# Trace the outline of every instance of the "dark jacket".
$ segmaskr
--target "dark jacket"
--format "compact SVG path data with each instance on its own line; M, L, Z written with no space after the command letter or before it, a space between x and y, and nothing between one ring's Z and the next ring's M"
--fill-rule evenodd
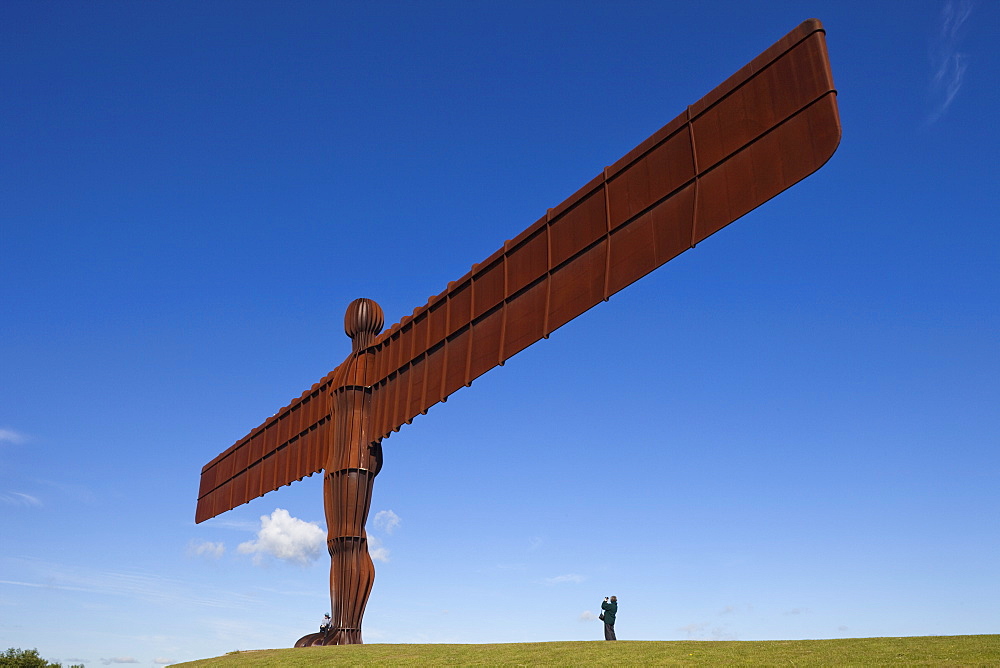
M606 601L602 602L601 606L604 611L604 623L613 626L615 623L615 619L618 607L617 602L612 602Z

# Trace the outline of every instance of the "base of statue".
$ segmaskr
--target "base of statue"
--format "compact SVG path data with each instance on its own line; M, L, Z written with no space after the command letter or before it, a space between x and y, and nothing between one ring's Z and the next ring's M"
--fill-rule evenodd
M360 629L336 629L328 631L309 634L299 639L294 645L295 648L304 647L356 644L362 644Z

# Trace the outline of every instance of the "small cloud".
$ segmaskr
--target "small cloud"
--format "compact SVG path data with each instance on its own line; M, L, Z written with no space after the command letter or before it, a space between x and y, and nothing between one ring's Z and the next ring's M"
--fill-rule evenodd
M794 608L783 613L783 615L790 616L795 616L809 613L811 610L804 608Z
M540 547L544 542L541 537L533 537L529 539L528 551L533 551Z
M959 51L963 28L972 13L973 5L969 0L950 0L944 4L940 17L938 29L932 44L930 56L932 71L930 90L933 108L925 123L929 125L940 119L949 108L963 83L969 60L968 55Z
M102 657L101 661L104 665L117 664L127 664L140 663L136 658L128 656L123 657L103 658Z
M568 574L547 578L543 582L550 585L570 582L573 583L579 583L585 580L583 576L576 574Z
M188 547L188 555L214 559L218 559L222 557L225 551L225 545L221 542L208 542L196 543L192 541Z
M736 611L734 607L732 606L726 606L726 607L722 609L719 613L719 615L725 615L734 613Z
M401 518L391 510L383 510L376 513L373 520L374 526L390 534L401 525Z
M847 632L849 629L849 627L845 625L841 625L836 628L840 632Z
M237 551L242 554L253 554L254 565L262 565L264 556L269 555L282 560L299 563L304 565L317 559L324 552L326 532L315 523L307 522L290 516L287 510L278 508L269 516L261 516L261 524L256 540L244 542L237 547Z
M578 619L582 622L587 622L597 620L598 616L593 613L589 611L585 611L581 613Z
M5 428L0 428L0 443L20 444L26 442L27 438L22 434L11 429Z
M371 560L385 563L390 561L389 556L389 550L384 547L382 547L381 542L378 538L372 536L368 536L368 549Z
M687 634L688 638L691 639L699 637L708 624L703 622L701 623L692 623L678 628L677 630Z
M166 665L176 662L172 659L159 657L153 659L153 663L160 665Z
M13 506L26 507L40 507L44 504L37 497L23 493L10 491L5 493L0 494L0 502Z
M729 631L723 626L717 626L709 628L709 624L705 622L693 623L679 628L678 630L687 634L688 639L693 640L703 640L707 639L716 640L733 640L737 639L737 635Z

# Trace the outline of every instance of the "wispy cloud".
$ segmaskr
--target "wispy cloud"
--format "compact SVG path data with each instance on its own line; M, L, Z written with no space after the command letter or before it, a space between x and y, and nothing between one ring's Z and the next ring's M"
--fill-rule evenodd
M548 578L543 580L544 583L550 585L566 583L579 583L585 580L584 576L576 574L566 574Z
M497 564L496 567L497 570L506 571L523 571L527 570L527 564L523 562L516 563L507 563Z
M71 482L41 478L30 478L31 482L50 489L53 496L62 500L75 504L94 505L97 501L95 494L88 486Z
M703 622L691 623L678 628L677 630L686 634L689 639L700 638L702 633L707 626L707 623Z
M0 493L0 502L13 506L22 507L40 507L44 504L35 496L19 492L9 491L5 493Z
M254 565L263 565L265 556L271 556L278 559L305 565L315 560L324 552L326 532L314 523L291 517L287 510L278 508L269 516L261 516L261 525L256 539L242 543L237 547L237 551L243 554L253 554Z
M19 444L26 442L26 436L14 430L7 428L0 428L0 443Z
M719 616L747 613L753 611L753 605L749 604L744 604L742 605L728 605L721 609L718 613Z
M371 560L385 563L390 561L388 549L382 546L381 542L378 538L368 535L368 549Z
M973 3L969 0L947 0L943 6L938 25L938 29L932 41L930 56L932 71L930 90L932 108L926 120L928 126L940 119L947 111L962 86L970 57L959 49L965 26L973 10Z
M593 621L598 619L597 615L589 611L585 611L579 615L579 621L584 622Z
M167 665L175 662L174 660L169 658L158 657L153 659L153 663L160 665Z
M119 664L127 664L140 663L136 658L129 656L122 656L124 657L102 658L101 661L104 665Z
M189 544L187 552L190 556L203 557L213 559L219 559L225 554L225 545L221 542L213 542L207 541L199 543L193 541Z
M0 584L5 585L20 586L36 588L41 588L62 590L71 591L91 591L90 589L83 587L64 584L46 583L39 583L11 580L0 580Z
M736 634L729 631L723 626L712 626L706 622L698 622L679 627L677 630L686 634L688 639L695 640L733 640L737 639Z
M401 518L390 509L377 512L374 517L373 522L375 527L384 531L390 535L401 523Z
M787 616L796 616L804 614L811 612L808 608L793 608L782 613Z
M209 519L205 522L204 526L208 526L235 530L249 532L256 532L260 526L259 523L246 520L233 520L223 516Z
M96 571L31 559L15 559L35 572L35 576L18 580L0 580L1 585L83 592L99 595L120 596L150 602L181 602L215 608L237 608L245 606L255 599L251 597L201 585L194 585L180 580L137 572L113 571Z

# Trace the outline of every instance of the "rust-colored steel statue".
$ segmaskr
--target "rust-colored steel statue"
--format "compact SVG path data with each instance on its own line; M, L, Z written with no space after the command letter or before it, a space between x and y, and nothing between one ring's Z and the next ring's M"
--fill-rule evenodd
M822 25L807 20L681 114L462 277L382 334L382 309L370 299L357 299L349 305L344 328L352 340L352 352L338 367L203 468L196 517L201 522L313 473L324 471L324 504L331 561L330 589L333 617L331 631L304 637L296 645L362 643L361 622L374 577L365 530L374 480L382 464L381 442L387 436L505 360L814 172L830 158L840 141L840 125Z

